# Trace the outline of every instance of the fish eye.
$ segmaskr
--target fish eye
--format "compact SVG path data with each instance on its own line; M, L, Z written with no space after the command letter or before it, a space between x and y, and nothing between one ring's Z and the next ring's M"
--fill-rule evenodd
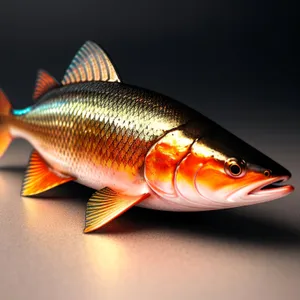
M246 169L245 168L245 162L243 161L239 161L238 159L234 158L229 158L225 163L225 171L227 174L228 175L232 177L242 177L245 173Z
M241 174L242 171L240 166L237 164L231 164L230 167L230 171L232 174L237 176Z
M269 177L271 175L271 171L270 170L266 170L262 173L267 177Z

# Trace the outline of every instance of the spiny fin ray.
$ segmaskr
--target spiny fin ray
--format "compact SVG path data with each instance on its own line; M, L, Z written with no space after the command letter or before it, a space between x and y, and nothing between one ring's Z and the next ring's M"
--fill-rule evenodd
M37 151L33 150L26 173L24 178L22 190L21 195L24 196L31 196L39 194L55 187L63 184L67 182L75 180L75 178L65 175L59 173L52 170L40 156Z
M111 61L108 57L106 53L96 44L88 40L80 49L75 56L69 67L66 72L61 84L66 85L74 83L92 81L101 81L116 82L120 82L119 77Z
M59 86L59 84L54 77L53 77L47 72L43 70L39 70L37 76L35 88L33 96L33 99L36 100L40 98L42 96L47 92Z
M84 232L87 233L98 229L106 224L115 218L120 215L133 206L142 201L150 195L146 194L134 196L123 195L107 187L99 191L95 192L88 202L87 206L86 215L86 222Z

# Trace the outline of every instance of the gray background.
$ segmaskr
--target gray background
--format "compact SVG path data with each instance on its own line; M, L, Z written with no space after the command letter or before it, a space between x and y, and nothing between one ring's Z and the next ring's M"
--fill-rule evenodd
M247 299L300 299L300 206L299 201L300 163L299 159L300 143L298 58L299 54L296 9L286 1L239 1L237 5L230 1L185 1L179 4L174 1L38 1L31 1L1 1L0 18L0 85L8 95L16 109L32 104L31 97L37 69L44 68L60 80L75 53L86 39L93 40L105 48L118 69L123 81L161 92L181 101L201 112L262 151L289 169L293 175L291 182L297 188L292 195L266 204L229 210L198 213L170 213L134 208L107 226L104 232L87 235L82 234L86 202L93 190L71 183L49 192L43 198L33 199L19 197L24 171L31 148L26 142L15 141L0 163L0 299Z

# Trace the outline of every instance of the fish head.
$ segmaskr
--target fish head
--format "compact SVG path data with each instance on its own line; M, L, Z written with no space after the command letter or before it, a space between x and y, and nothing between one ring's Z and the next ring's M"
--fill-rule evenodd
M248 205L274 200L288 195L294 190L293 186L284 184L291 177L291 173L285 168L261 152L221 127L216 127L214 130L200 138L192 145L189 156L186 160L181 162L183 164L179 171L177 175L177 185L182 195L195 205L205 202L208 207L225 208ZM182 180L188 176L190 180Z

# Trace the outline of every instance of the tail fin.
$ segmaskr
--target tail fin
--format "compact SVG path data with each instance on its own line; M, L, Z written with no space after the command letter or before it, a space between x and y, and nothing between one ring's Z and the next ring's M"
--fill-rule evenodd
M0 89L0 157L4 154L10 144L12 140L12 138L10 134L8 129L8 125L7 121L10 114L12 108L10 103L7 97L3 91L4 90Z

